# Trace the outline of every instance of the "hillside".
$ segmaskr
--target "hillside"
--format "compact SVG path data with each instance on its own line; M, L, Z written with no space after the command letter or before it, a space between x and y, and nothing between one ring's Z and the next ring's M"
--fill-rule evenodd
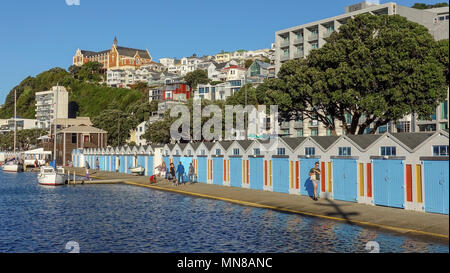
M53 68L49 70L41 73L35 77L28 77L10 91L5 100L4 106L0 111L0 119L12 118L14 111L14 88L17 92L17 116L24 118L35 119L35 93L48 90L53 86L58 84L64 86L69 93L69 112L71 111L78 116L86 116L93 118L99 115L104 109L113 108L120 110L125 111L127 106L141 100L145 101L146 95L138 90L118 88L113 88L98 84L94 81L81 79L76 79L73 74L61 68Z

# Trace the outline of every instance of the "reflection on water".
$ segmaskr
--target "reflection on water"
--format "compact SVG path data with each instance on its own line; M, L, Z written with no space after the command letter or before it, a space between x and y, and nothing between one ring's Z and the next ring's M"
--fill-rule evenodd
M75 185L52 188L45 188L37 184L36 173L6 174L0 173L0 252L65 252L65 244L70 241L78 241L81 252L367 252L364 247L368 241L378 241L381 252L448 252L448 246L363 228L339 222L258 208L242 206L212 199L205 199L124 185Z

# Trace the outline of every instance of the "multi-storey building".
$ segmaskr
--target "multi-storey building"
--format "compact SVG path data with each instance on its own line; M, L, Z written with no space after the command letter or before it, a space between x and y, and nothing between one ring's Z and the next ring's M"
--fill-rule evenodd
M144 65L150 65L154 63L150 54L147 49L138 49L123 47L117 45L117 39L115 38L111 49L98 52L77 49L77 50L73 58L73 65L81 66L85 63L94 61L102 63L104 70L113 69L133 69L138 68Z
M16 126L16 129L17 130L22 130L33 129L38 128L39 122L35 119L28 119L17 117L15 118L13 117L9 119L0 120L0 133L4 133L6 132L13 131ZM14 123L17 125L15 126L14 127Z
M325 39L328 37L349 19L361 14L366 13L377 15L392 15L397 14L405 17L409 20L420 24L426 27L436 40L448 39L449 35L449 7L437 8L422 10L402 6L392 2L381 4L377 1L366 1L350 6L346 6L344 14L297 26L286 29L280 30L275 33L275 72L278 73L282 64L289 60L306 57L313 49L321 48L325 43ZM439 105L430 120L420 119L415 115L409 115L396 122L393 122L379 128L377 132L382 133L386 131L393 132L427 131L430 130L448 129L448 113L449 109L448 102L448 91L447 94L447 99ZM311 120L307 118L282 123L280 127L284 135L299 136L328 135L331 132L316 120ZM337 121L337 134L343 134L342 130Z
M275 60L276 72L277 74L282 64L288 60L305 57L314 49L321 48L325 43L325 39L330 35L349 19L361 14L366 13L377 15L383 15L381 14L392 15L397 14L405 17L409 20L423 25L428 28L433 36L437 40L444 39L448 39L448 27L449 22L448 17L449 11L448 7L424 10L420 10L399 5L395 3L391 2L383 4L378 4L378 1L366 1L361 3L346 7L344 14L297 26L286 29L280 30L275 33Z
M38 122L38 128L49 129L50 126L53 119L58 118L68 118L68 93L63 86L54 86L51 90L47 91L40 92L36 92L36 118Z

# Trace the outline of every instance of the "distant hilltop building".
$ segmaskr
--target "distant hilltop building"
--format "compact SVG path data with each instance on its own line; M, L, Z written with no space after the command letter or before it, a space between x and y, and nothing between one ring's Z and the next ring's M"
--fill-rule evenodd
M98 52L84 50L78 49L77 50L73 58L73 65L80 66L87 62L95 61L103 64L103 68L106 70L111 69L135 69L145 65L150 65L154 63L150 54L147 49L137 49L118 46L117 38L114 38L113 44L111 49Z

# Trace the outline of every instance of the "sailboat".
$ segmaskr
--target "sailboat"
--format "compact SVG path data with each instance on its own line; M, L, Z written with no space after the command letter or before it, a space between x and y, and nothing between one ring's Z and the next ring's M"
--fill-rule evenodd
M42 166L38 175L38 181L40 185L55 186L64 185L68 177L65 173L64 168L56 166L56 134L57 124L58 98L59 84L58 88L55 92L55 96L54 100L55 102L54 131L54 135L53 139L54 145L53 157L54 167L50 166Z
M15 156L14 160L9 161L2 165L2 168L3 172L22 172L23 170L23 166L19 161L16 154L16 132L17 128L16 115L16 89L14 89L15 96L14 99L14 125L14 149L13 154L14 152Z

